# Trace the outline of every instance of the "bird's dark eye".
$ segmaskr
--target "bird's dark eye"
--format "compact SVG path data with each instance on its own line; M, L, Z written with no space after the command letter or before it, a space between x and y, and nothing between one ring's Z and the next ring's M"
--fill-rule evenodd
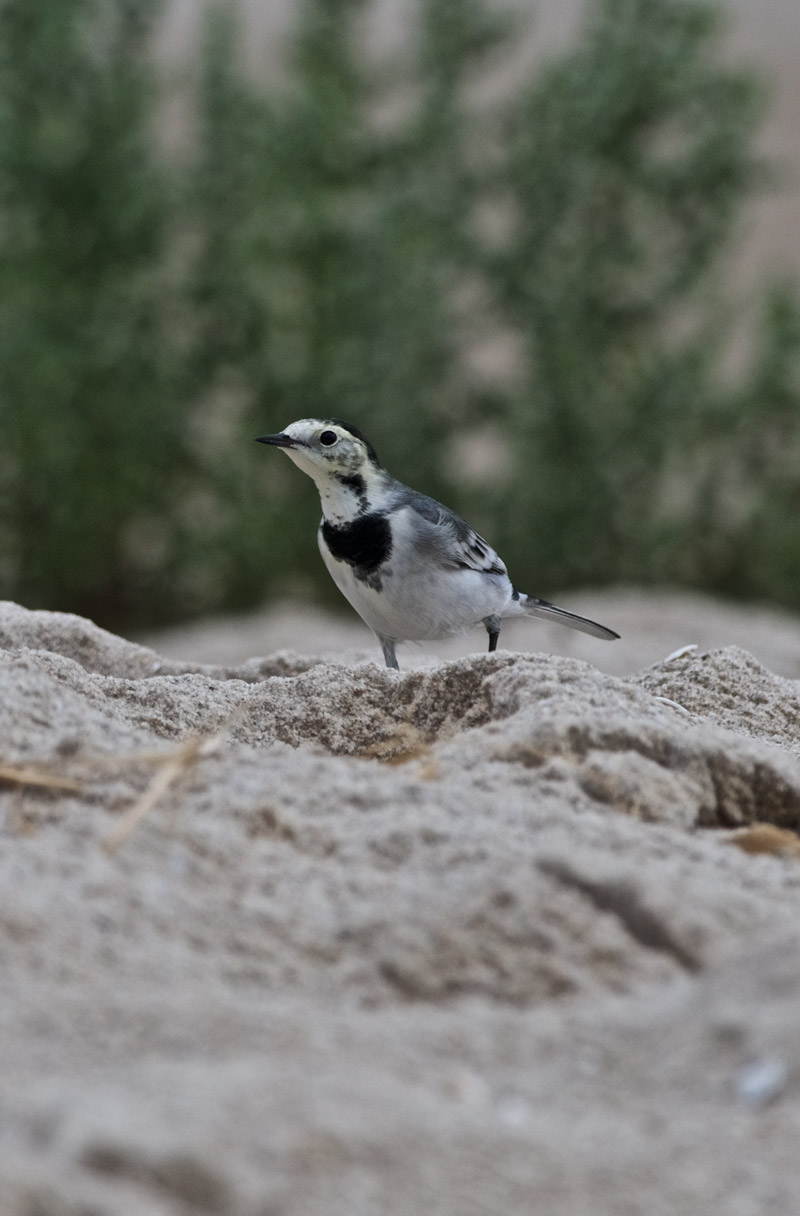
M324 430L319 437L320 443L325 446L331 446L337 442L338 438L337 434L331 430Z

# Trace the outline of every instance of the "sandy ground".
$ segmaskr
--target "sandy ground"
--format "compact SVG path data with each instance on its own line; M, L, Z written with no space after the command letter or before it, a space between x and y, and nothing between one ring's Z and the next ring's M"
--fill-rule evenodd
M0 1187L2 1216L486 1216L795 1216L800 1209L800 705L797 676L800 621L682 597L613 593L582 600L627 636L592 653L637 674L611 675L579 657L503 652L434 663L429 654L398 675L371 662L342 662L369 638L335 622L292 614L303 648L216 667L163 657L76 618L0 605L2 768ZM290 638L286 612L171 639L173 651L239 656L254 636ZM664 661L675 642L700 642L699 648ZM312 657L324 645L338 662ZM660 661L639 664L649 646Z

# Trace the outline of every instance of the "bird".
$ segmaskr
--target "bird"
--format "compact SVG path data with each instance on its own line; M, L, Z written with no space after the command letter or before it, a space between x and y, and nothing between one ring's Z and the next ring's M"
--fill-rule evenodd
M548 619L607 641L620 637L615 631L516 589L500 556L465 520L444 505L396 480L382 465L371 443L358 427L336 418L305 418L292 423L279 433L259 436L256 441L282 449L294 464L316 483L323 511L317 537L321 556L336 586L379 640L387 668L399 669L395 647L401 642L438 640L482 623L488 634L488 652L496 651L503 619L526 616Z

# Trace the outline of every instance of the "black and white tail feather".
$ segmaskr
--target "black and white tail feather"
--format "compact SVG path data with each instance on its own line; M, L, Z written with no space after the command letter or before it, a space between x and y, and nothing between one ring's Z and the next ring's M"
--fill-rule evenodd
M506 567L492 547L459 516L443 505L395 480L381 465L373 448L358 429L337 419L303 419L277 434L260 437L259 441L279 447L316 482L324 512L317 537L322 557L337 586L380 641L387 667L397 668L396 646L399 642L431 640L456 634L482 622L489 635L489 651L495 651L503 619L525 615L549 620L607 641L619 637L613 630L547 602L520 592L511 584Z

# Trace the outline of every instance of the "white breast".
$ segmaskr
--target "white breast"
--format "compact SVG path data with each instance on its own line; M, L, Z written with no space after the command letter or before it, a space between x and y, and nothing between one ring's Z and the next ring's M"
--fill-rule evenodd
M332 557L320 534L318 538L322 557L336 585L358 614L375 633L398 641L432 640L463 632L491 615L502 615L511 602L513 589L507 575L484 573L469 569L443 565L431 548L417 545L419 519L406 507L391 515L393 545L389 558L367 583L356 577L353 567Z

